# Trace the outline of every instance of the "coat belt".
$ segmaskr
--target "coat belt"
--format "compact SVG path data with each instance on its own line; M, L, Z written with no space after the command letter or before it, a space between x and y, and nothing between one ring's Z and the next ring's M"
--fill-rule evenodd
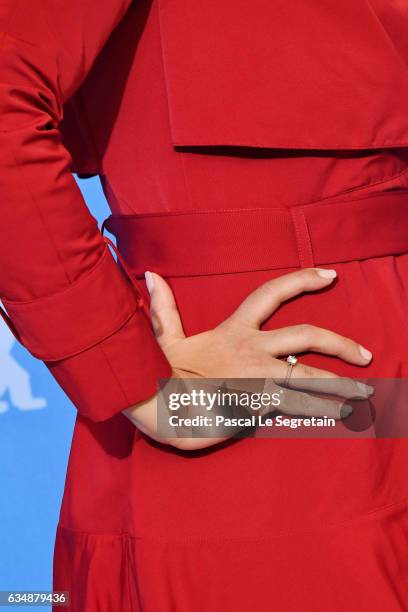
M408 189L382 192L347 201L321 202L287 208L232 209L209 211L182 211L141 214L112 214L103 221L102 230L106 229L116 237L118 250L136 278L141 278L146 270L152 270L166 277L208 275L272 269L308 267L408 253Z

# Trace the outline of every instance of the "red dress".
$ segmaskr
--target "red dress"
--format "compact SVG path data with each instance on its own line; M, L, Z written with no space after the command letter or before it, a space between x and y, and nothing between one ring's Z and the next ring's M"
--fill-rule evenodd
M146 268L164 274L174 291L186 334L194 334L222 322L251 290L267 280L297 268L314 265L335 267L339 279L327 290L293 299L265 322L264 330L304 322L322 326L354 339L373 352L373 361L364 369L315 352L303 355L301 362L357 378L406 377L408 333L408 112L408 5L357 1L300 3L226 2L103 0L96 10L90 0L75 0L63 8L54 0L25 3L6 1L0 11L2 27L1 83L2 129L0 137L2 220L0 295L8 314L5 318L23 344L46 364L78 409L54 554L54 590L70 590L72 612L215 612L257 610L400 611L408 608L408 446L405 439L355 435L345 439L247 438L202 451L184 452L152 442L137 431L120 411L155 393L157 378L169 376L172 370L154 337L146 312L147 293L141 278ZM70 173L99 174L114 217L107 222L134 277L132 284L113 258Z

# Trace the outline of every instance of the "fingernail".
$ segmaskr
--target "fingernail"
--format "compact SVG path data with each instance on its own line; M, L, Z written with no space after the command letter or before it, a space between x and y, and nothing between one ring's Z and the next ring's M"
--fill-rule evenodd
M359 349L360 353L364 359L369 360L373 359L372 358L372 353L361 345L359 345Z
M367 395L371 395L374 391L374 389L372 386L364 384L364 383L357 381L357 386L363 393Z
M154 282L153 275L148 271L145 272L145 277L146 285L150 295L151 295L154 287Z
M322 277L325 278L335 278L337 275L336 271L333 269L316 269L317 274Z
M340 414L341 418L343 419L348 417L353 411L353 407L347 404L345 404L341 407Z

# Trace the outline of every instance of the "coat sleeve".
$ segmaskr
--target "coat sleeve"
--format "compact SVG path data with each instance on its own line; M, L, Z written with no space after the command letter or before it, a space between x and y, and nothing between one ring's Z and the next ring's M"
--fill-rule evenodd
M78 89L110 34L124 15L132 0L100 0L96 6L93 0L73 0L63 3L58 0L2 0L0 9L0 297L7 312L2 311L4 318L15 335L31 354L43 361L82 415L94 421L102 421L155 394L157 378L171 376L171 367L154 336L146 307L137 289L117 264L85 202L70 170L72 160L61 140L60 125L64 103Z

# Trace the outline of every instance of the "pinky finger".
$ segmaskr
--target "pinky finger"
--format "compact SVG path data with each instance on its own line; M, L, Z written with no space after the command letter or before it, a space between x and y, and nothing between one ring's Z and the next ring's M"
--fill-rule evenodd
M351 406L342 402L319 398L302 392L289 389L284 389L281 395L281 401L279 410L283 413L289 415L294 415L308 417L326 417L338 420L345 418L351 414L352 410Z

